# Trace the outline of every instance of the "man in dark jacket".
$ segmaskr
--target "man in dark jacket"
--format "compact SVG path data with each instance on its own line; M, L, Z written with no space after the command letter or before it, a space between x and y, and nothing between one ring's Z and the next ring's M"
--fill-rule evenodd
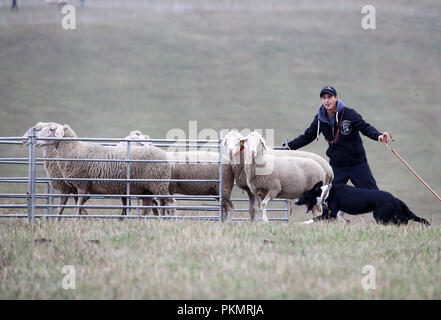
M376 183L368 164L365 151L363 145L359 132L376 141L387 142L390 137L388 133L381 133L371 125L365 122L359 114L353 109L346 107L341 100L338 99L337 92L333 87L327 86L322 89L320 93L322 104L319 108L318 112L311 124L303 134L288 143L288 147L293 150L298 149L310 143L314 140L322 133L329 145L326 153L330 160L330 164L334 172L334 177L333 184L341 183L345 184L350 180L356 188L373 189L378 190Z

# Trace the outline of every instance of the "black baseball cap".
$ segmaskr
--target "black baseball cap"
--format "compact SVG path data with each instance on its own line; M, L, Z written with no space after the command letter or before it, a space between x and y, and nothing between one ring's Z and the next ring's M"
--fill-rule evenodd
M330 86L327 86L323 88L320 92L320 97L322 97L322 95L328 93L326 94L330 94L334 96L337 96L337 92L336 92L335 88L334 88Z

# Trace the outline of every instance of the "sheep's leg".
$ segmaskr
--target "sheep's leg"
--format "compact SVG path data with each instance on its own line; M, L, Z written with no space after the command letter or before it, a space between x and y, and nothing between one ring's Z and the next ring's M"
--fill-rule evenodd
M261 199L257 196L253 194L253 202L252 206L253 206L254 215L253 220L256 221L258 217L258 215L260 211L260 207Z
M290 200L292 199L288 200L289 212L289 216L292 216L294 211L295 204L295 200Z
M66 196L62 196L61 198L60 196L59 206L57 210L58 215L62 215L63 211L64 211L64 207L60 207L60 205L65 205L67 203L68 199L68 197Z
M255 215L256 211L254 210L258 209L255 204L256 199L255 201L255 197L256 198L253 193L249 190L246 190L247 194L248 194L249 202L249 208L250 220L254 221L255 219Z
M153 214L156 216L160 215L159 214L159 210L156 208L152 208ZM158 200L157 200L153 198L152 201L152 205L158 206L159 204Z
M77 203L78 207L75 210L75 214L80 216L82 208L81 207L89 197L81 196L79 196L78 199ZM77 188L79 194L85 194L87 193L87 189L85 188Z
M79 214L88 215L87 211L83 208L81 208L81 212L83 212ZM84 205L88 200L89 199L91 198L89 197L85 197L83 204ZM78 202L78 197L74 197L75 201L75 204L79 203Z
M177 215L177 210L175 209L168 209L170 215L175 216ZM177 203L175 199L174 198L170 198L170 200L169 205L176 206L177 206Z
M224 198L223 197L222 206L222 220L223 222L228 221L228 222L232 221L232 213L234 210L234 206L231 201L230 199Z
M148 198L141 198L142 205L145 206L150 206L151 204L151 200ZM150 213L150 208L143 208L142 211L142 215L148 215L149 211Z
M267 221L268 223L268 216L267 218L266 208L270 200L276 196L278 194L273 192L268 192L260 204L260 208L262 211L262 221L266 223Z
M268 203L270 199L269 197L265 197L262 201L260 205L260 208L262 212L262 222L266 223L267 221L268 223L268 216L267 218L266 208Z
M121 199L123 206L126 206L127 202L127 198L125 197L121 197ZM129 209L125 208L122 208L121 215L127 215L127 210Z
M176 201L174 199L170 198L161 198L160 200L161 206L168 206L175 205L176 203ZM165 209L163 208L160 211L162 216L166 214L169 215L176 215L176 209Z
M154 199L152 198L142 198L142 205L145 206L151 206L156 205L158 204L154 204ZM152 208L143 208L142 213L142 215L148 215ZM157 214L157 209L155 209L153 209L154 213L156 211Z

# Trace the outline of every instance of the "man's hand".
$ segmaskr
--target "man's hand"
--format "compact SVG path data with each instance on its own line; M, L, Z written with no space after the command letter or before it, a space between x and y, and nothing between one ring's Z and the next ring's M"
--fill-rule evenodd
M378 141L383 143L387 143L389 141L393 141L393 140L389 133L388 132L384 132L383 134L378 137Z
M288 145L288 140L287 140L283 142L281 146L282 147L286 149L290 149Z

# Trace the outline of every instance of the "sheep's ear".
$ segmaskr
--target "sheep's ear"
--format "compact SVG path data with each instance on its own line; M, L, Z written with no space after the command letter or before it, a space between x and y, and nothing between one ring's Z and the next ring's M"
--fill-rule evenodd
M266 150L267 146L266 148L266 142L264 138L262 136L261 141L262 145L264 150Z
M55 133L55 137L58 138L63 138L64 136L65 130L65 126L57 126Z
M135 130L131 132L130 131L129 136L138 135L136 136L141 136L142 135L141 131L137 130Z

